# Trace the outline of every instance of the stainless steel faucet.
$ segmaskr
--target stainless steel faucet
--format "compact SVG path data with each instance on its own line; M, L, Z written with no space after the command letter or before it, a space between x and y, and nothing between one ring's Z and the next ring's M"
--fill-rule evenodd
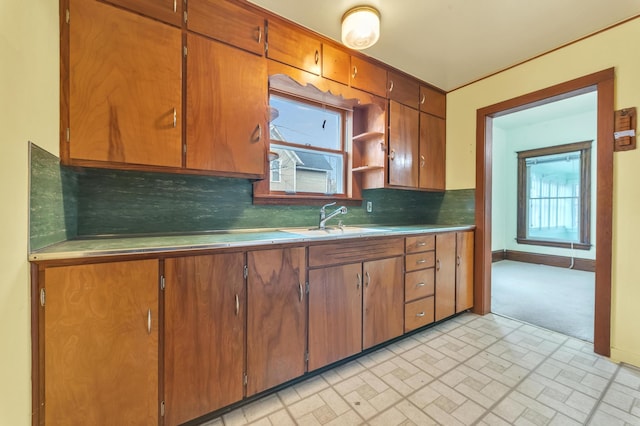
M331 213L327 216L324 208L337 204L334 202L322 206L320 212L319 229L326 229L326 222L332 218L340 214L346 214L348 209L344 206L339 207L338 209Z

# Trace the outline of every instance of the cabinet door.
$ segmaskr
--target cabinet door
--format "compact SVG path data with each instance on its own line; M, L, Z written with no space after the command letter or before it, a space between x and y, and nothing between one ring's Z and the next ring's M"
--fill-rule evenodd
M186 163L187 168L223 172L233 175L243 175L249 177L263 177L266 160L266 147L265 142L269 134L266 115L267 107L267 85L266 64L262 58L238 49L189 33L187 37L188 54L187 59L187 121L186 142L187 146Z
M44 310L44 385L45 423L50 425L129 424L147 425L158 424L158 327L159 323L158 282L158 263L155 259L47 268L45 272L44 285L46 293L46 303Z
M189 18L187 23L188 29L224 42L262 56L264 52L264 17L246 8L226 0L189 0Z
M361 262L342 266L328 267L309 271L309 312L308 349L309 353L308 370L311 371L360 352L362 348L362 270Z
M177 26L181 26L183 19L183 0L103 0L105 1L131 10L142 14Z
M390 72L388 74L388 98L415 109L418 109L419 103L419 83L415 80L403 75Z
M474 272L474 234L472 230L467 232L461 232L457 233L457 239L456 276L456 313L469 309L473 306L473 300L474 282L473 278Z
M387 71L383 68L375 65L358 57L351 56L351 78L350 82L351 86L382 97L386 97L387 93L386 83L387 81Z
M322 76L329 79L334 80L343 84L348 85L349 81L350 55L345 51L324 43L322 51Z
M409 187L415 188L418 187L418 159L419 137L419 112L413 109L394 101L390 101L389 122L389 160L388 177L390 185Z
M446 126L444 119L420 112L420 141L419 145L420 163L419 172L420 188L445 191L446 144L446 140L445 136Z
M243 272L244 253L231 253L166 259L165 264L165 347L164 351L165 403L165 421L167 425L177 425L243 399L245 293Z
M321 41L302 32L293 27L277 21L268 21L268 44L267 57L274 60L281 62L317 75L321 75L321 64L320 60L322 44Z
M305 249L302 247L248 252L247 311L247 397L305 374L306 324L305 267Z
M69 110L70 142L62 141L61 153L68 152L69 160L86 160L145 165L181 167L182 162L182 37L180 29L95 1L70 0L69 93Z
M420 89L420 111L428 113L444 119L446 116L446 95L429 87L421 86Z
M455 274L456 270L456 233L436 234L436 254L435 299L435 322L455 314L456 280Z
M397 257L388 259L366 262L363 265L364 292L363 297L363 350L401 335L403 331L404 311L404 292L402 275L403 271L403 257Z

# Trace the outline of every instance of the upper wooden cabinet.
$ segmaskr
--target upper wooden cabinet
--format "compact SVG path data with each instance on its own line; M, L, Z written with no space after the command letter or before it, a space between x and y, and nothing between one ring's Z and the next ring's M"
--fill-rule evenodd
M418 187L419 171L418 167L419 133L419 112L416 110L392 100L389 102L390 106L389 111L389 142L388 181L389 185L414 188Z
M288 381L304 374L306 367L305 355L307 322L305 274L306 270L306 252L303 246L281 249L253 251L247 253L247 293L247 376L246 395L250 396Z
M348 85L349 83L350 55L345 51L334 47L328 44L324 44L322 50L322 77L336 81L343 84Z
M103 1L126 8L152 18L171 24L178 26L181 26L183 21L183 0L103 0ZM189 6L191 6L191 2L190 0Z
M44 412L40 424L55 425L73 425L104 424L107 418L109 424L150 425L158 424L159 417L158 390L158 360L160 320L159 309L158 260L142 260L70 266L51 267L44 270L41 278L44 306L37 304L42 321L41 338L41 394L44 398L40 405Z
M395 73L389 71L387 84L388 90L388 98L415 109L418 109L419 101L419 84L417 80Z
M420 111L419 166L419 188L426 189L444 191L446 188L445 184L446 172L446 124L445 119L430 115Z
M187 25L188 29L224 42L259 55L264 55L265 32L264 28L265 20L263 16L249 9L226 0L189 0L188 6L189 10Z
M170 258L165 261L165 274L164 377L165 425L171 426L180 424L242 399L243 395L243 385L245 334L246 297L243 272L244 253L221 254Z
M295 28L275 20L268 21L268 38L267 57L274 60L281 62L317 75L321 75L321 63L322 45L321 41Z
M62 104L63 123L67 121L69 130L62 132L61 155L64 163L76 164L85 160L114 163L180 167L182 160L182 38L180 29L96 1L70 0L70 12L68 58L68 75L63 75L63 91L68 87L68 105L62 95Z
M419 100L420 104L420 111L443 118L446 118L446 95L434 89L424 86L420 86L420 96Z
M387 80L387 70L372 63L355 56L351 56L351 64L350 85L355 88L383 97L387 97L387 90L386 86Z
M267 120L267 99L268 95L266 63L263 58L189 32L187 36L187 71L186 168L227 173L225 174L258 178L264 177L266 158L266 141L269 136Z

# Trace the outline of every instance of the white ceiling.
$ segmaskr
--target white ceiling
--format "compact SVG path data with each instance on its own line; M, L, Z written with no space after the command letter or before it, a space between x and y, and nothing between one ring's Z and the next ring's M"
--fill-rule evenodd
M381 12L381 36L379 42L363 52L444 90L449 91L608 27L631 17L640 16L640 0L385 0L248 0L253 3L333 39L340 41L341 18L345 11L354 6L366 4L376 7Z

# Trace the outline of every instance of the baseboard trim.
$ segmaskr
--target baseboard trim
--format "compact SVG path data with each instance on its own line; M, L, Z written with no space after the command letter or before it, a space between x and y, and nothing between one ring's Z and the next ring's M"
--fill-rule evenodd
M496 251L492 252L492 258L493 262L501 260L510 260L528 263L541 264L551 266L567 268L571 266L573 259L573 265L572 269L584 271L595 272L595 260L588 259L574 258L563 256L549 255L507 250L502 251Z
M495 262L499 261L507 259L506 258L506 250L497 250L492 252L492 263Z

